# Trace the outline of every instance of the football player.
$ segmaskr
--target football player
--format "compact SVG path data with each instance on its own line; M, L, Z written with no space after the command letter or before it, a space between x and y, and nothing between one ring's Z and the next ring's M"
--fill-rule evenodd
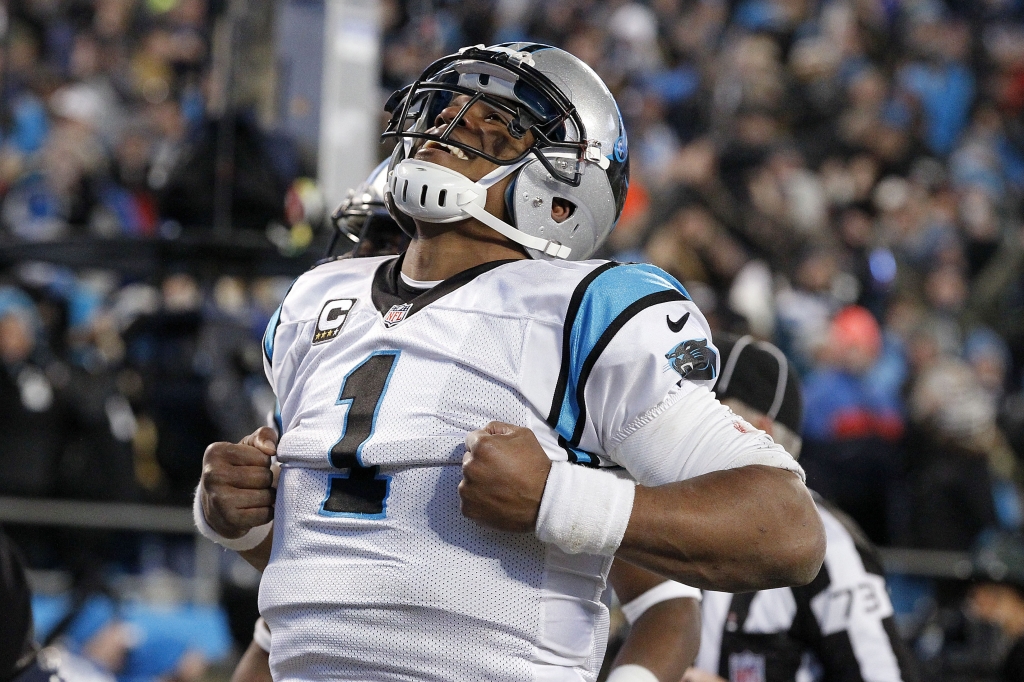
M618 108L604 84L583 62L556 47L521 43L465 49L438 61L388 103L393 118L383 136L399 140L389 166L387 202L412 241L402 256L337 260L316 267L297 280L268 327L264 345L267 374L281 404L279 444L269 428L235 443L208 447L195 507L197 524L209 536L265 568L259 604L272 632L271 664L275 679L424 680L594 680L604 652L608 611L599 600L613 556L698 587L739 591L809 582L824 555L824 532L795 460L771 440L717 402L709 390L719 365L705 320L679 283L655 267L586 260L615 225L628 185L628 147ZM282 466L275 500L269 463L274 453Z
M331 215L331 221L334 229L326 255L328 259L334 257L339 244L350 249L345 255L355 257L397 255L404 251L409 242L409 236L405 234L388 212L384 202L384 192L387 180L388 162L383 162L374 169L363 183L353 190Z
M695 658L699 644L700 591L674 583L665 583L662 577L618 560L608 576L620 600L636 609L638 604L651 601L651 594L657 594L662 602L631 618L632 627L617 656L610 681L629 682L638 675L653 675L655 670L661 679L677 680ZM331 216L335 230L327 252L327 258L333 257L339 243L351 249L344 257L357 257L395 255L404 250L409 239L385 208L384 193L389 165L386 161L373 170L365 182L351 192ZM269 664L271 637L267 623L260 617L254 628L253 639L235 669L231 682L272 682Z

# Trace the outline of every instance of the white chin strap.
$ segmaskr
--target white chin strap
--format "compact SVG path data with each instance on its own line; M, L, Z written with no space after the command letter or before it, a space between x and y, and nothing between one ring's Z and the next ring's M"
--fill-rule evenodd
M435 223L447 223L474 218L514 242L557 258L567 259L572 249L556 242L529 235L490 214L485 208L487 189L522 166L526 161L499 167L476 183L458 172L434 163L413 159L405 159L397 164L389 181L390 190L396 207L414 219Z

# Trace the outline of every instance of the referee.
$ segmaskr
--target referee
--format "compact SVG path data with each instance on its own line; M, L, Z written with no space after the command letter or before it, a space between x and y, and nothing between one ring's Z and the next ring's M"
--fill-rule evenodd
M697 660L682 682L792 682L805 679L826 682L915 682L919 679L914 659L896 631L892 608L877 553L851 520L819 497L814 496L826 530L828 546L825 561L817 577L807 586L738 594L704 591L702 605L702 636ZM748 337L721 336L714 339L722 354L722 372L715 389L718 399L757 428L767 432L796 458L801 448L800 430L803 408L798 376L777 346Z

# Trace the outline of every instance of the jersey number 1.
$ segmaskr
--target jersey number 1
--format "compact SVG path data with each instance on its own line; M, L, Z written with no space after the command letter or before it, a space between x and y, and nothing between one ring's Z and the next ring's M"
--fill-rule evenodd
M361 456L362 448L373 434L379 409L400 351L382 351L372 354L346 376L342 384L337 405L348 405L341 438L330 451L330 460L333 467L348 470L348 474L331 475L328 493L323 503L321 513L333 515L375 519L384 518L391 477L379 474L379 466L363 467Z

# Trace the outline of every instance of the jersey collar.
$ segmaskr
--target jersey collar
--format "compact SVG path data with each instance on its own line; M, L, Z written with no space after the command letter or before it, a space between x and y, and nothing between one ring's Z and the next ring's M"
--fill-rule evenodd
M371 297L374 306L383 317L395 306L405 304L411 305L404 316L409 317L433 302L463 286L482 274L507 263L517 262L521 259L506 259L487 262L461 272L441 282L432 288L424 291L407 286L401 281L400 274L404 253L395 258L384 262L376 269L371 288Z

